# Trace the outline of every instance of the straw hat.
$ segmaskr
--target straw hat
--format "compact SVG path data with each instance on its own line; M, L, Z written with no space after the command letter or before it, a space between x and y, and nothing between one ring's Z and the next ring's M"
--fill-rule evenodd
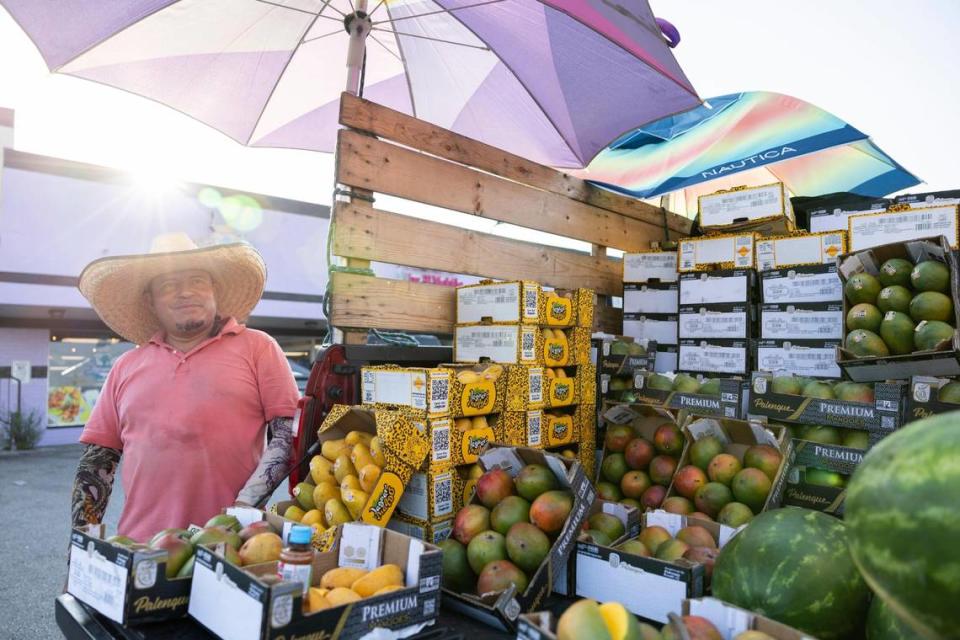
M240 321L244 321L258 302L263 292L266 276L266 267L260 254L250 245L243 243L232 243L200 248L184 233L172 233L158 236L154 239L148 254L109 257L96 260L86 266L80 276L78 288L104 322L120 336L138 344L146 343L161 327L142 295L153 278L168 272L192 269L204 270L210 274L214 282L218 314L225 317L230 315Z

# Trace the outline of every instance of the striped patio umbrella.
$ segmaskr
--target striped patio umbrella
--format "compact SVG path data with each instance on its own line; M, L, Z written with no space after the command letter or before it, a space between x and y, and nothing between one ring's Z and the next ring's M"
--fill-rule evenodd
M33 40L51 70L99 82L151 98L202 121L243 144L332 151L336 136L339 94L346 88L371 100L536 161L556 167L580 167L624 131L699 104L698 97L670 51L667 38L644 0L355 0L0 0L2 5ZM669 32L671 46L679 36Z
M741 185L756 186L782 181L794 195L811 196L837 192L850 192L876 198L918 184L919 180L882 151L865 134L830 113L794 97L770 92L746 92L707 99L705 104L678 115L669 116L624 135L597 156L579 176L614 190L645 198L671 194L682 195L689 213L696 213L697 196Z

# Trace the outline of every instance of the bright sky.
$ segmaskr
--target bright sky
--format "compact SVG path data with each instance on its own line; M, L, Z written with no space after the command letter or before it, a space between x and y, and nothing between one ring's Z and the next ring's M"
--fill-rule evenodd
M960 87L957 66L960 61L960 2L949 0L803 0L773 2L769 0L651 0L655 13L678 26L683 39L675 54L703 98L745 90L768 90L795 95L830 111L871 135L879 146L928 183L913 191L960 188L956 156L960 143ZM310 152L244 148L219 133L152 101L82 80L49 74L38 52L4 10L0 9L0 106L16 108L16 147L23 150L321 203L331 202L332 156Z

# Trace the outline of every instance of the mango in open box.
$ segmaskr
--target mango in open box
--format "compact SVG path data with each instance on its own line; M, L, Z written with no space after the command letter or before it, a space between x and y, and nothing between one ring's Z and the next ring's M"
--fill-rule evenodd
M303 517L317 511L319 519L307 523L328 527L354 520L382 526L390 519L407 484L428 455L430 444L424 428L411 418L410 410L403 408L390 409L358 406L335 405L319 429L318 435L322 453L311 461L311 476L316 484L302 483L295 489L296 497L302 506L310 507Z

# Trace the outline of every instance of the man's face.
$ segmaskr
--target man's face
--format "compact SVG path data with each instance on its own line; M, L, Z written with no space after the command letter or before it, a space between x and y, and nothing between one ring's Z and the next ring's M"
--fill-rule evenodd
M205 270L185 270L173 272L156 277L151 281L148 297L155 315L163 328L168 334L181 335L191 335L207 331L213 326L217 311L212 278Z

